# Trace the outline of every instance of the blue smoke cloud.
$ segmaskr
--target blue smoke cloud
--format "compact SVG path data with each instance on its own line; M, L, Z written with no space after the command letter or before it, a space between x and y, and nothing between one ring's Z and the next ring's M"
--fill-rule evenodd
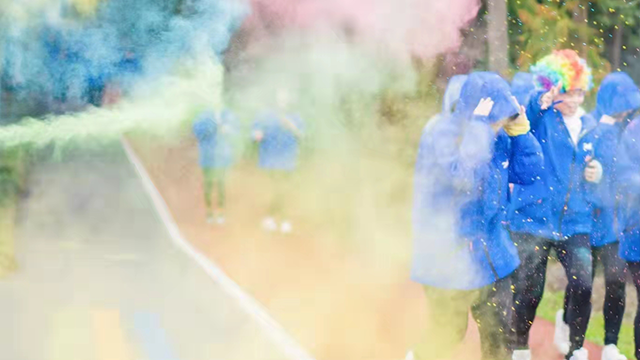
M4 25L0 25L0 92L4 92L5 106L0 105L0 117L18 113L27 114L78 110L87 104L99 106L107 84L116 84L124 93L139 81L148 81L170 72L181 58L204 56L221 56L227 48L234 32L238 29L249 10L248 4L235 0L116 0L100 1L92 15L81 15L68 0L64 0L55 17L44 11L30 15L28 21L3 21ZM17 110L15 103L29 104Z

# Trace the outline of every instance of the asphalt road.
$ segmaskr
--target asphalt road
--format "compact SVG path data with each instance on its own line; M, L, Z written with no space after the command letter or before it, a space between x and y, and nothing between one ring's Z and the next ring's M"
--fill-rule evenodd
M246 312L190 258L172 243L137 175L122 151L108 156L71 156L60 162L51 161L37 165L30 179L30 196L20 204L16 234L16 250L18 254L19 272L0 283L0 360L249 360L273 360L286 358L284 354Z

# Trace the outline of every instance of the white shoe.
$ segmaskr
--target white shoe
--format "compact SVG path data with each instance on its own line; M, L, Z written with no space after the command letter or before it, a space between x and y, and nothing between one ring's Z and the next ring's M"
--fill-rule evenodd
M216 223L219 225L224 225L226 222L226 218L222 215L220 215L216 217Z
M531 350L527 349L525 350L516 350L514 351L512 356L512 360L531 360L532 357Z
M601 359L604 360L627 360L627 357L625 355L621 354L619 350L615 344L611 344L604 347L602 353Z
M274 218L270 217L268 217L263 220L262 225L264 229L270 232L276 231L278 228L277 222L276 222Z
M571 345L570 340L570 329L568 325L564 321L564 310L558 310L556 314L555 323L554 343L557 349L561 354L566 355L569 353Z
M579 349L574 351L571 357L570 356L570 360L588 360L588 353L587 349L583 348L581 348Z
M207 215L207 220L206 220L208 224L213 224L215 222L215 218L211 215L209 215L208 217Z
M280 229L283 234L288 234L292 232L293 228L292 229L292 224L288 221L284 221L281 225Z
M415 360L415 357L413 351L409 351L406 355L405 359L403 360Z

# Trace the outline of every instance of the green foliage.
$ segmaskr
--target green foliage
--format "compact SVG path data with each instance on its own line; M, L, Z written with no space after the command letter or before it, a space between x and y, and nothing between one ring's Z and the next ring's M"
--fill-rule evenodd
M609 62L606 57L606 47L603 38L597 35L599 31L592 26L591 16L592 10L585 5L586 1L578 0L509 0L509 13L508 20L511 45L510 52L510 57L513 64L517 69L528 70L529 66L545 55L556 49L574 49L585 57L594 71L594 77L597 81L606 75L610 70Z
M25 187L26 177L26 173L29 164L28 161L29 158L28 151L24 146L2 149L0 153L0 207L9 204Z
M601 42L607 43L605 53L612 62L617 51L621 56L620 69L635 74L636 79L640 79L640 69L638 69L638 64L637 57L640 51L640 29L638 29L638 20L640 16L640 1L634 0L599 0L595 1L591 1L589 10L590 18L590 25L596 30ZM615 31L619 29L623 32L620 47L616 46L613 39Z

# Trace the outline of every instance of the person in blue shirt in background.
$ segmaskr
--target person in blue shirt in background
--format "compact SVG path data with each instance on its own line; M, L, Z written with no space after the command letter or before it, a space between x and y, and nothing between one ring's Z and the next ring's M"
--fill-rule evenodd
M601 84L597 97L597 104L592 116L599 121L600 130L594 143L595 159L602 165L595 174L595 182L599 183L596 194L598 201L594 213L594 219L591 235L591 244L594 274L597 262L602 264L605 277L605 298L603 310L605 322L604 347L601 360L626 360L617 347L618 339L625 309L626 264L619 256L619 230L620 221L618 185L616 168L618 144L631 116L640 108L640 91L629 75L623 72L615 72L607 76ZM564 313L568 312L568 290L565 295ZM568 332L563 330L567 337L564 341L568 343Z
M207 223L225 224L226 186L226 177L229 169L235 161L233 138L238 132L238 121L231 111L227 110L219 111L207 110L198 115L193 124L193 132L198 141L199 155L199 164L202 169L204 178L204 198L206 207ZM214 207L213 194L217 188L217 203Z
M536 180L543 161L541 149L535 138L529 132L529 124L524 110L511 94L508 83L495 73L471 73L463 86L454 114L441 116L426 126L421 138L415 170L413 222L414 236L414 250L411 278L425 287L430 317L426 334L421 343L408 353L406 359L426 360L447 358L462 340L466 332L469 309L479 326L483 360L510 359L512 350L510 318L512 299L510 276L520 264L517 251L504 226L509 182L527 184Z
M638 118L630 123L623 134L618 150L618 160L617 165L620 199L620 208L623 215L621 225L620 255L626 262L638 295L640 299L640 119ZM634 323L635 351L636 359L640 359L640 303L639 301Z
M304 135L304 124L300 117L290 112L290 95L286 90L280 89L276 94L277 110L260 114L254 123L252 137L259 145L259 167L269 173L272 183L272 195L267 216L263 221L263 227L268 231L275 231L279 229L283 233L290 233L293 229L291 221L283 217L284 211L284 200L290 191L291 174L296 170L298 163L300 142ZM282 220L279 226L277 220Z
M594 145L597 138L597 122L581 108L585 94L592 86L591 70L583 59L573 50L559 50L543 58L531 68L539 91L531 97L527 112L531 125L531 131L538 140L544 152L544 169L539 180L529 185L516 185L512 194L509 218L509 225L514 241L518 248L522 264L518 272L514 295L516 344L515 360L530 360L529 333L544 291L547 265L550 252L553 248L565 271L569 284L567 288L568 305L566 313L558 312L559 324L569 324L569 343L565 343L566 336L556 336L556 346L569 360L588 360L588 352L583 346L587 327L591 312L592 262L590 236L593 219L593 193L596 187L596 174L601 166L594 158Z

